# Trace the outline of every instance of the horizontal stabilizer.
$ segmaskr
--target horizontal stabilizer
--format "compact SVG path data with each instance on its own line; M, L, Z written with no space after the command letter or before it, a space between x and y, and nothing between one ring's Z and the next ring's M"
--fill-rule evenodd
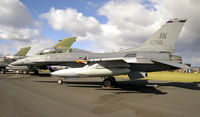
M147 77L147 73L146 72L132 71L128 73L129 78L130 80L134 80Z
M192 68L186 65L177 63L178 62L166 61L156 60L152 60L152 61L160 63L171 66L179 68L187 69L191 69Z

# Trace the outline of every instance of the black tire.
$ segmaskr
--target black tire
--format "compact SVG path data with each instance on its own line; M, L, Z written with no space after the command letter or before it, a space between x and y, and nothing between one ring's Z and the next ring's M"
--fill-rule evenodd
M60 79L56 82L60 85L63 83L63 80Z
M116 81L114 77L112 77L104 79L103 84L102 82L103 87L111 87L111 88L115 87L116 83Z

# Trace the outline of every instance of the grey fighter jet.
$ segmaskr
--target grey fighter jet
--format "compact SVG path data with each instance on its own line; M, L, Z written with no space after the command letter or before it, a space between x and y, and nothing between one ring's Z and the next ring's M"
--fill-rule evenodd
M59 53L63 53L68 52L72 44L76 41L76 37L68 37L70 38L66 38L58 41L60 42L58 43L54 46L50 48L47 48L42 50L38 53L36 54L39 55L54 54ZM44 70L48 69L49 71L53 71L61 69L65 69L68 67L64 66L53 66L49 65L35 66L25 66L27 65L14 66L11 64L10 66L9 64L9 69L14 71L23 72L21 73L28 74L30 70L31 72L32 70L35 74L39 74L39 73L38 69L42 69ZM30 58L32 57L27 57Z
M58 70L50 74L57 76L65 78L82 77L104 77L103 86L108 87L113 87L115 84L115 80L114 76L117 75L128 74L130 80L133 80L146 77L148 71L149 72L168 70L183 68L190 69L187 65L182 64L182 57L173 54L175 47L175 43L181 31L183 26L187 19L181 19L175 18L168 21L156 32L146 41L145 41L143 45L138 48L132 48L111 53L94 53L86 51L81 50L75 51L72 50L67 53L52 54L44 55L39 55L19 60L12 63L12 65L26 65L30 67L32 66L53 65L60 65L72 67L68 69ZM58 84L62 84L62 80L58 80Z
M4 75L7 70L6 68L8 67L8 63L9 64L12 62L26 57L27 54L31 47L23 47L25 48L21 48L19 52L18 52L14 55L7 55L4 57L0 58L0 70L1 70Z

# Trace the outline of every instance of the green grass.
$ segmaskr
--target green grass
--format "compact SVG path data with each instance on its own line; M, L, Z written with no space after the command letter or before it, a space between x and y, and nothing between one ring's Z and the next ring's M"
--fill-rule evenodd
M142 79L147 80L159 80L166 81L181 82L200 82L200 73L189 73L173 72L150 72L149 74L148 72L148 77ZM124 78L128 78L128 76L126 75L121 75L116 77Z

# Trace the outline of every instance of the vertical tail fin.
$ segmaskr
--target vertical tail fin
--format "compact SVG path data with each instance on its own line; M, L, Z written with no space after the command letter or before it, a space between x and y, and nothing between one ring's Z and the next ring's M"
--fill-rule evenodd
M168 21L163 25L162 25L160 29L156 32L147 40L144 43L141 47L135 49L127 50L130 51L151 51L164 52L168 52L170 53L174 51L175 47L175 43L178 38L179 35L185 22L188 20L186 19L181 19L175 18Z
M32 47L23 47L25 48L21 48L19 52L18 52L13 56L26 56L28 52L31 48Z
M62 52L63 54L63 52L67 52L71 46L76 40L76 37L71 37L69 38L68 38L61 40L60 41L57 45L53 46L56 47L54 48Z
M61 53L68 52L68 51L73 43L76 41L76 37L69 37L71 38L66 38L62 40L59 40L59 43L54 46L51 48L47 48L38 53L39 55L48 54L57 53Z

